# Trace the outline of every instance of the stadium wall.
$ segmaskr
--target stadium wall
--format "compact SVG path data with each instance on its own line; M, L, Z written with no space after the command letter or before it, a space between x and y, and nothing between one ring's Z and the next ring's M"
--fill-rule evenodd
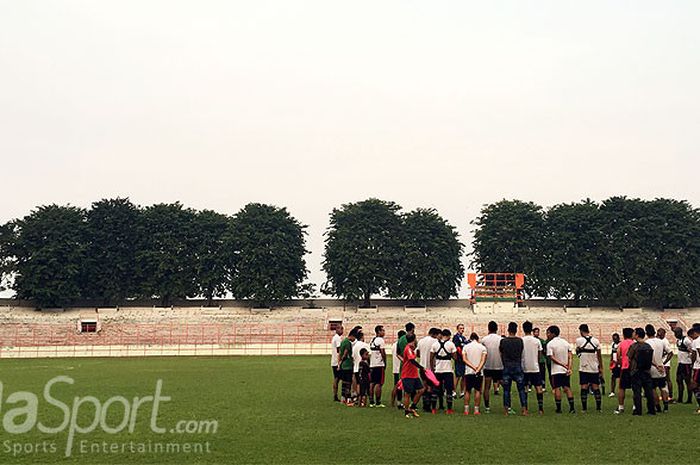
M613 331L620 331L623 326L642 326L647 323L668 328L677 323L684 328L700 319L700 308L693 308L661 311L649 308L623 309L599 307L530 306L515 308L511 305L472 306L466 301L449 301L449 305L434 304L426 307L407 307L400 301L383 301L373 308L351 307L341 301L328 299L314 308L304 308L301 302L269 309L253 309L246 303L217 307L188 306L184 307L121 307L117 308L81 307L62 309L37 310L30 306L0 304L0 358L166 356L189 355L281 355L328 354L332 335L331 322L342 321L346 328L361 324L370 336L375 325L382 324L387 330L387 342L392 343L398 330L408 321L414 321L421 336L432 326L453 328L459 323L465 323L467 333L474 331L483 336L488 320L497 320L503 332L508 321L522 322L528 319L543 329L550 324L559 325L565 338L572 342L578 335L578 324L588 323L594 335L607 344ZM94 321L98 324L96 333L80 333L80 321Z

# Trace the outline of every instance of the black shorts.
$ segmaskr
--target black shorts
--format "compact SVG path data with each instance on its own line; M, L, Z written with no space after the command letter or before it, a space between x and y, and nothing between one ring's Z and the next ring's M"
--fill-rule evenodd
M579 372L579 377L580 385L591 384L600 385L600 374L598 373L583 372Z
M678 380L682 380L690 378L692 375L692 364L678 364L677 369L677 373L676 377Z
M385 367L371 367L370 370L370 382L373 384L384 384L385 378Z
M570 387L570 376L564 373L554 374L553 373L551 383L553 388L557 388Z
M454 377L452 372L444 372L440 373L435 373L436 377L440 381L440 385L439 389L449 396L454 390Z
M612 368L611 373L612 371L612 378L620 378L621 372L621 370L619 366L617 364L616 366Z
M351 383L353 378L353 373L352 369L348 369L344 370L345 369L340 369L339 372L339 377L342 381L347 383Z
M357 384L361 383L360 382L359 372L354 372L354 379L356 383Z
M464 376L465 374L466 365L463 363L458 363L456 362L454 366L454 370L455 376L459 378L460 377Z
M332 366L333 375L334 379L340 379L340 371L338 367L336 366Z
M666 387L667 385L667 381L665 377L663 378L652 378L652 387L662 389Z
M360 387L359 391L359 395L362 396L368 396L369 394L370 388L370 384L368 383L360 383L359 386Z
M400 379L400 374L398 373L393 373L394 385L398 384L398 383Z
M480 392L482 391L483 381L483 376L474 374L465 375L466 391L474 390Z
M700 369L693 369L691 377L691 381L695 383L697 385L695 386L700 385Z
M490 378L494 381L501 381L503 378L503 369L498 370L484 369L483 372L484 377L489 378Z
M534 386L541 386L543 383L541 372L524 372L524 379L525 385Z
M423 387L421 380L418 378L402 378L402 384L404 393L414 394Z
M628 369L622 369L620 373L620 379L619 388L623 389L631 389L631 377L630 370Z

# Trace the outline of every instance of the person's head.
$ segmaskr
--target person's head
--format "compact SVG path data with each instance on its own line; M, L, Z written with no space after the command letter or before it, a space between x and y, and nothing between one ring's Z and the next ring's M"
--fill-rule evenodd
M657 331L657 337L661 339L664 339L666 336L666 329L664 328L659 328Z
M369 355L370 355L368 350L364 348L363 347L360 351L360 355L362 360L366 360L365 361L369 359Z
M688 329L687 334L689 338L693 339L697 338L700 333L694 328L696 327L692 327Z
M513 336L517 333L518 327L517 323L513 322L509 322L508 325L507 330L509 335Z
M411 333L408 333L406 336L407 345L409 345L413 347L415 347L416 343L416 339L415 334Z
M700 323L694 323L692 326L696 334L700 334Z
M489 334L496 333L498 330L498 324L494 321L490 321L488 324L488 330Z
M647 324L644 329L646 335L650 338L651 338L655 337L656 333L656 331L653 325L649 324Z
M626 339L632 339L634 335L634 329L630 327L624 327L622 333L623 331L623 338Z
M446 328L441 331L441 336L444 341L449 341L451 338L452 334L450 330Z
M440 336L441 332L442 331L438 328L433 327L429 329L428 334L430 337L437 338Z
M613 332L612 337L613 342L618 343L620 342L620 335L618 333L614 333Z
M557 325L552 325L547 328L546 333L547 339L550 340L560 335L560 329Z
M343 335L344 331L344 329L343 325L337 325L335 329L337 335Z
M537 337L538 339L540 336L540 329L541 328L538 327L534 328L532 332L533 332L533 336Z
M406 322L405 328L406 334L414 334L415 330L415 326L412 322L408 322L407 324Z
M525 321L522 325L523 332L526 334L531 334L533 331L533 324L529 321Z
M640 327L636 327L634 331L634 336L635 340L639 342L644 341L645 337L645 330Z
M587 335L591 332L590 331L589 328L587 324L581 324L579 327L579 331L582 336Z
M456 329L457 333L462 334L464 333L465 328L464 324L461 324L461 323L457 325Z
M362 341L364 341L364 334L361 330L357 332L357 340Z
M375 335L379 337L384 337L385 333L385 331L384 326L380 325L377 325L375 328Z
M472 332L469 338L472 341L479 341L479 337L477 333L476 332Z
M405 335L407 334L405 330L402 330L398 331L397 335L397 339L399 339Z
M352 328L351 333L354 333L355 337L356 338L357 338L357 334L362 330L362 326L357 325Z
M673 330L675 338L678 339L683 339L684 335L683 329L681 327L677 326L673 329Z
M354 328L349 332L347 337L352 341L355 341L357 338L358 332L359 331Z

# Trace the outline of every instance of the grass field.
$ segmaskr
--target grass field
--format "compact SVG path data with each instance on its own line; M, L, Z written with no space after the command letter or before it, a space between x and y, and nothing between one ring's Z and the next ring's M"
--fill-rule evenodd
M11 409L27 405L7 397L17 391L30 391L40 397L38 419L48 426L58 427L66 415L60 408L46 403L42 395L46 382L59 374L74 379L74 385L59 383L51 387L51 395L72 409L75 397L95 396L102 404L115 395L131 399L154 394L157 379L163 379L162 394L173 399L160 405L156 425L167 428L164 434L153 433L149 427L152 403L145 402L137 412L134 431L110 434L101 430L74 436L71 458L63 457L69 435L67 429L55 434L40 433L36 428L22 434L10 434L0 427L0 463L288 463L471 463L665 463L673 457L684 457L696 445L699 420L692 405L672 405L670 414L651 417L613 416L616 401L604 397L604 414L555 415L552 394L545 394L545 417L505 417L500 413L501 395L492 400L492 414L475 417L436 415L406 420L396 409L351 409L331 401L328 357L300 357L81 359L0 360L0 379L2 386L0 414L7 422ZM154 443L201 444L204 452L134 452L120 449L133 440L135 448ZM218 431L179 435L171 430L182 420L218 420ZM124 416L126 400L111 403L104 418L108 427L116 427ZM96 413L93 403L80 404L77 424L86 428ZM89 451L104 441L108 443L107 452ZM13 422L21 425L28 415L18 415ZM531 395L531 410L536 410L536 399ZM15 447L24 449L15 456ZM631 397L626 404L631 411ZM87 449L80 450L86 440ZM111 453L109 447L120 448Z

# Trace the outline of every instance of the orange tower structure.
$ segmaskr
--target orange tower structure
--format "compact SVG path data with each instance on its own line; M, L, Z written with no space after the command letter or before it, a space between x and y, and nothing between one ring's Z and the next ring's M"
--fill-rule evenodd
M479 302L513 302L520 305L523 301L525 277L524 273L468 273L467 277L469 286L471 290L470 300L472 304Z

